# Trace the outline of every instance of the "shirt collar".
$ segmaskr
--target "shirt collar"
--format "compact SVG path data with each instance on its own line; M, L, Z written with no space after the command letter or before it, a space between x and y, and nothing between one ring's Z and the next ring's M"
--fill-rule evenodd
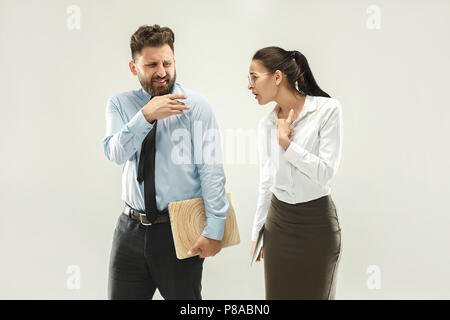
M294 120L293 124L295 123L305 115L310 112L316 111L317 107L317 102L315 98L314 100L314 96L306 95L304 105L298 117ZM267 117L268 121L273 124L277 124L278 120L278 115L279 107L278 105L274 107L274 108L269 114Z

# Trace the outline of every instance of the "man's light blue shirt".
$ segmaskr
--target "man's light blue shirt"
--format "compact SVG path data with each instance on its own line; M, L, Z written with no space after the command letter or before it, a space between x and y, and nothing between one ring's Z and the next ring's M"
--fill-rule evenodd
M211 129L218 135L218 126L211 107L201 94L176 82L170 93L186 94L187 98L182 100L190 109L163 119L158 120L158 126L156 132L155 178L157 208L161 211L167 208L170 202L203 197L207 219L202 235L206 237L218 240L222 239L227 212L231 208L226 195L225 186L226 180L223 168L220 135L218 141L212 141L206 133ZM149 102L152 96L142 88L112 96L107 102L106 113L106 134L103 140L103 149L107 159L122 166L122 193L121 198L132 207L141 211L145 211L144 184L137 181L138 165L142 142L154 125L147 121L142 113L141 108ZM211 150L212 143L216 154L220 161L212 162L207 160L200 161L198 156L207 150ZM194 139L194 132L198 128L202 135L200 139ZM185 160L191 157L189 161L180 161L180 154Z

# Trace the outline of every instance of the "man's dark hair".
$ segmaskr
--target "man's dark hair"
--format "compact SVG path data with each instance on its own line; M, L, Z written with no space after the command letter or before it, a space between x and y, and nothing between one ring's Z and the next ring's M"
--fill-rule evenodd
M136 53L140 53L141 49L146 46L159 47L168 44L174 53L174 33L170 28L166 27L161 27L156 24L152 26L144 25L139 27L138 29L131 37L130 45L132 58L134 60L136 56Z

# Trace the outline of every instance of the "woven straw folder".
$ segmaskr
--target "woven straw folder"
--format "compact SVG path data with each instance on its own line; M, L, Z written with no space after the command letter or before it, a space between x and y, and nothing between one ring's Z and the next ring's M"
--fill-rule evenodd
M176 253L178 259L185 259L199 254L199 252L194 253L194 255L188 256L187 253L189 250L196 242L203 231L206 221L206 216L204 206L203 198L196 198L187 200L172 202L168 206L171 225ZM227 214L222 241L222 248L236 245L240 243L239 231L233 206L232 206L230 193L227 193L227 197L230 204L230 208Z

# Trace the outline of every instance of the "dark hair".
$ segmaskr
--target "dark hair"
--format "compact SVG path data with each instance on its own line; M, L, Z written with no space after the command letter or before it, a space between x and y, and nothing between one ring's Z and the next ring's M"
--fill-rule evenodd
M152 26L145 25L141 26L137 30L131 37L130 45L132 58L135 59L135 55L140 52L143 47L148 46L158 47L163 45L168 44L174 53L174 45L173 47L174 39L174 33L170 28L166 27L161 27L156 24Z
M285 74L290 85L296 90L302 94L307 94L313 96L331 97L326 93L317 84L311 71L306 57L298 51L287 51L279 47L272 46L260 49L254 55L252 59L261 61L264 66L271 72L278 70Z

